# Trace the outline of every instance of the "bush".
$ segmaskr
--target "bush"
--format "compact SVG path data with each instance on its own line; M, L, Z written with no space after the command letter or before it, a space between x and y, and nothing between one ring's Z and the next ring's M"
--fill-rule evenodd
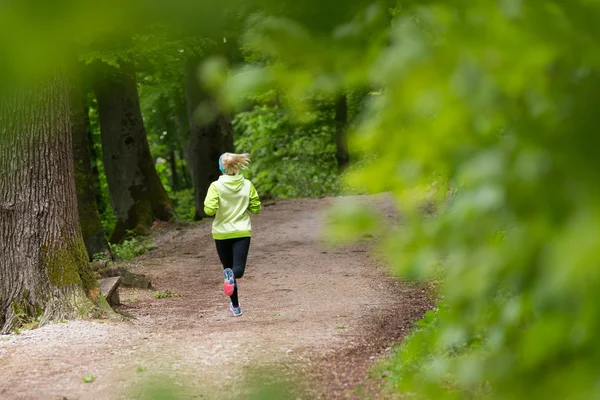
M482 397L489 399L600 399L600 344L596 337L600 323L600 217L598 108L600 104L600 65L596 41L600 11L596 2L573 0L568 2L518 1L450 1L404 2L390 16L386 7L371 6L328 36L325 30L310 32L308 21L290 22L270 17L255 23L244 44L251 51L277 61L255 69L252 80L234 82L248 93L254 82L267 82L296 98L299 112L308 108L305 100L317 92L344 90L350 85L382 89L367 104L353 135L353 147L366 155L377 155L373 162L348 177L352 185L373 192L391 192L402 213L402 226L388 230L384 246L393 267L402 275L426 280L442 259L448 262L442 293L446 307L436 314L433 328L419 331L406 341L399 357L390 368L401 368L393 389L412 393L416 399L452 399ZM437 210L424 217L419 208L428 191L436 192L429 200L438 204ZM451 204L440 202L452 188L456 188ZM292 131L284 125L270 131ZM271 127L277 119L265 118Z
M118 259L121 259L127 261L132 259L137 256L141 255L155 248L155 246L150 238L140 238L135 237L125 240L120 244L114 244L110 246L112 254Z
M172 200L177 216L181 219L190 222L194 220L195 208L194 189L182 189L184 190L174 191L169 194L171 200Z
M249 152L252 156L252 161L248 175L262 197L280 197L285 198L316 197L339 194L340 190L337 168L335 136L332 124L333 119L331 109L312 114L313 121L309 123L292 122L289 112L277 106L260 105L255 107L250 111L237 114L233 124L237 138L236 147L238 152Z

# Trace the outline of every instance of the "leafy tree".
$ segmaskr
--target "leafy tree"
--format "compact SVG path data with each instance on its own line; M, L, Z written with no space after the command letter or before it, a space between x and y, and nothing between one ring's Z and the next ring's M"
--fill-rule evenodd
M96 253L101 253L110 258L110 249L101 222L96 199L96 190L94 186L94 171L90 154L91 142L91 130L89 116L89 108L87 104L87 97L81 82L77 82L72 85L70 96L70 100L72 131L72 141L74 164L79 220L84 241L90 261Z
M117 219L117 224L111 236L111 242L120 242L130 230L135 234L145 234L156 218L167 222L175 216L171 203L156 171L149 149L139 102L134 66L121 59L119 68L104 64L98 64L95 85L95 91L98 104L102 137L103 161L111 196Z
M272 93L259 100L259 105L254 106L252 110L238 113L234 121L236 136L236 147L239 152L248 151L252 156L253 161L250 165L249 175L263 197L307 197L331 195L339 192L337 169L334 114L333 105L326 101L320 102L319 110L310 114L306 121L297 121L290 111L268 98L273 97Z
M112 233L116 225L116 218L111 204L110 193L103 162L102 163L103 156L100 127L97 102L93 93L88 93L87 100L91 135L90 140L90 155L92 166L92 170L96 200L103 230L107 234Z
M156 162L157 171L167 192L176 191L189 187L189 173L184 158L181 144L185 136L187 116L186 117L183 89L180 79L175 79L164 82L151 73L141 75L139 87L141 107L148 138L150 150ZM179 78L183 79L183 72L181 68Z
M585 399L598 397L598 343L594 336L600 321L598 264L600 260L598 238L600 198L597 193L598 167L595 110L600 103L600 67L593 38L598 36L600 13L597 3L577 0L566 3L503 1L495 3L483 1L407 2L392 12L392 24L386 9L373 4L348 22L329 31L311 28L314 21L262 17L246 37L245 45L278 61L224 78L214 74L222 83L222 99L234 99L272 84L292 99L291 105L300 113L311 109L306 100L314 93L331 94L342 89L366 87L376 88L353 130L352 147L370 159L361 170L350 175L349 182L372 192L389 191L402 207L403 225L386 227L383 245L393 266L405 276L424 279L441 270L445 279L438 295L443 300L421 328L408 339L387 373L394 389L409 392L416 398L562 398ZM377 229L376 223L350 210L338 209L335 217L345 233ZM438 202L438 212L424 217L419 208L424 200Z
M184 31L163 27L157 31L136 37L136 56L145 67L142 83L142 103L146 122L153 128L163 127L159 134L151 144L155 145L153 155L160 157L158 161L168 160L168 167L163 163L156 166L164 172L163 177L170 176L172 184L174 178L179 178L177 164L177 153L182 154L185 161L180 159L179 164L186 167L185 179L189 175L194 189L195 207L194 219L203 218L203 201L210 183L218 178L220 173L215 166L215 160L224 152L233 150L233 136L230 115L218 109L212 96L198 80L197 68L201 60L207 57L207 53L226 55L233 52L228 44L217 45L215 40L194 36L195 29L188 29Z
M233 150L233 131L231 117L228 113L219 110L212 95L203 88L198 81L198 60L188 60L186 67L185 87L189 126L189 133L184 140L184 146L187 150L186 154L195 194L195 219L200 219L204 217L204 200L210 184L217 179L221 173L216 165L216 161L222 153Z

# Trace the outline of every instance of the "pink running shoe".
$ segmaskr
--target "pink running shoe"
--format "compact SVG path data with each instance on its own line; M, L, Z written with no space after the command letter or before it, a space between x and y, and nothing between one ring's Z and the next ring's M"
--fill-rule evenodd
M227 268L223 270L224 280L224 293L228 296L229 296L233 295L235 288L235 280L233 271L231 268Z

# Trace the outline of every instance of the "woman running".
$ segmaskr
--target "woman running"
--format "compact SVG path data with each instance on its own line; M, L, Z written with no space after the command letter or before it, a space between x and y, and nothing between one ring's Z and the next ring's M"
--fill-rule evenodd
M240 174L241 170L246 169L250 161L248 154L241 154L225 153L219 157L219 168L222 173L218 180L210 185L204 204L205 215L215 216L212 226L212 234L216 244L217 252L224 269L224 293L230 297L230 308L234 316L241 316L242 312L238 298L238 286L237 282L244 274L251 238L251 223L248 211L254 214L259 214L262 206L257 192L252 183Z

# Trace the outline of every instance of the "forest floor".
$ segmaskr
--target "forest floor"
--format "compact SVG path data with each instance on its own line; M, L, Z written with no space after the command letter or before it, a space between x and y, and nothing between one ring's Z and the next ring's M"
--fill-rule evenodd
M132 315L124 321L97 320L56 323L18 334L0 336L0 399L204 399L267 398L260 383L277 383L294 394L293 399L382 397L377 388L377 379L367 379L370 366L404 336L431 305L423 288L392 279L371 252L375 239L363 238L360 243L338 247L326 246L322 240L325 210L339 199L280 200L265 207L262 214L253 218L254 231L246 273L239 283L240 302L245 315L234 319L222 289L221 269L211 237L209 223L158 227L152 235L157 248L135 259L128 266L132 272L147 274L156 290L176 293L182 297L155 298L156 291L121 288L122 313ZM383 197L356 197L357 201L373 204L387 217L395 218L393 209ZM160 390L172 393L159 397ZM85 375L92 381L88 383L82 382Z

